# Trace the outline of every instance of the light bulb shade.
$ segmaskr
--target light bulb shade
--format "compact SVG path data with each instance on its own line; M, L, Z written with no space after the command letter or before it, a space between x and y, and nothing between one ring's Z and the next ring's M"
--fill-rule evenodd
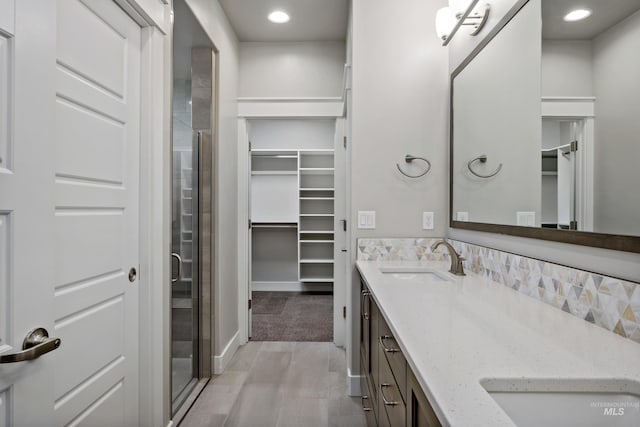
M438 10L436 14L436 20L435 24L437 36L444 41L448 37L454 27L456 23L456 19L449 7L445 7Z

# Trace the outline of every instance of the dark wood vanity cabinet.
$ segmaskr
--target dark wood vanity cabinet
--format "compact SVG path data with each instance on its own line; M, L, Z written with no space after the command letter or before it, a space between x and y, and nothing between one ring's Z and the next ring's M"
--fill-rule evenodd
M377 306L372 300L368 289L362 282L360 300L361 315L360 320L361 326L360 349L361 359L360 361L364 379L364 383L361 388L363 408L367 414L368 425L377 425L377 407L378 361L377 345L375 340L378 334L378 324L379 312Z
M407 395L406 418L406 427L442 427L437 417L417 380L410 369L407 376Z
M362 403L368 426L389 427L440 427L440 423L419 384L408 366L404 355L400 349L391 330L379 310L366 284L361 281L360 353L361 370L363 374L362 395Z

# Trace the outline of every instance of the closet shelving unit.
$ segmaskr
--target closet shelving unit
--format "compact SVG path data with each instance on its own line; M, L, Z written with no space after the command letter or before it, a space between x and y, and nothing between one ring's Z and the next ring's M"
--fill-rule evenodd
M290 261L297 263L297 280L301 285L312 284L316 287L324 285L331 286L334 280L335 203L334 172L334 149L253 149L251 153L251 224L255 234L256 229L296 229L297 238L296 247L297 257ZM287 239L283 233L281 239Z
M185 282L190 283L192 280L193 259L192 261L193 229L193 169L187 166L191 164L192 150L179 151L180 161L180 237L180 248L179 252L182 257L182 264L180 282Z
M299 281L303 283L332 284L334 279L335 210L334 212L335 198L334 175L335 169L333 148L322 150L299 150L299 198L300 208L298 244L299 266Z

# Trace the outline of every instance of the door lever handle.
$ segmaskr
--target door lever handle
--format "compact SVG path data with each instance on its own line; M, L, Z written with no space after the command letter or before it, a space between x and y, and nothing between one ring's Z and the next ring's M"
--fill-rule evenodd
M0 355L0 364L33 360L45 354L58 348L61 344L61 339L57 338L50 338L46 329L42 328L37 328L30 331L23 342L22 351L16 353L5 355Z
M175 278L171 278L171 282L173 283L177 282L180 278L181 276L182 262L182 258L176 253L171 253L171 257L175 258L178 262L177 267L176 276Z

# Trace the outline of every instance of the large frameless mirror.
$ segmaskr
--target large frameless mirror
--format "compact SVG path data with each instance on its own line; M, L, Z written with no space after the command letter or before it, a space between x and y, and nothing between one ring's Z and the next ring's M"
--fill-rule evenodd
M519 2L503 21L452 74L451 173L451 227L496 232L636 252L640 252L640 192L634 188L640 181L640 109L640 56L640 0L585 1L567 0L531 0Z

